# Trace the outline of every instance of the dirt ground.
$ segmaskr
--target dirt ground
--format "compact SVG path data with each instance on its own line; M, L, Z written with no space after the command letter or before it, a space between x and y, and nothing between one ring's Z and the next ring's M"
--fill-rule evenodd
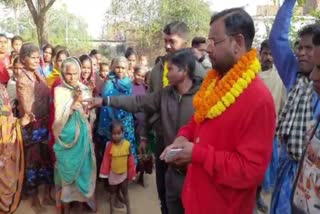
M131 214L160 214L160 207L157 195L155 180L155 175L154 173L151 175L146 175L145 178L146 187L144 188L139 185L134 183L129 185L129 191L131 206ZM106 200L106 193L101 182L99 182L97 188L96 187L98 202L98 210L97 214L109 214L109 204ZM31 200L25 200L21 202L21 203L18 209L15 214L36 214L31 207ZM46 212L41 214L55 214L55 208L52 206L46 206ZM121 211L113 212L116 214L126 213L125 210ZM83 214L90 213L92 214L94 212L83 212Z
M144 188L134 183L129 185L129 190L132 214L160 214L160 207L157 195L155 180L155 175L154 173L151 175L146 175L145 179L146 187ZM109 214L109 204L106 200L106 193L101 182L99 182L97 188L98 210L97 214ZM22 201L18 209L15 214L37 214L31 209L31 200ZM55 214L55 208L52 206L46 206L46 212L41 214ZM268 204L270 204L271 197L270 194L262 194ZM125 210L121 211L113 212L116 214L126 213ZM83 214L89 214L93 214L93 212L83 212ZM79 214L74 212L73 212L73 214Z

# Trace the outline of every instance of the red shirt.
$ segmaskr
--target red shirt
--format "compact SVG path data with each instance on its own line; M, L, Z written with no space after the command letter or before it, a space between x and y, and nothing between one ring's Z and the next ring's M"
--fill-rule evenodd
M185 208L186 214L212 214L216 213L231 214L239 213L244 214L252 214L255 206L255 199L257 186L261 184L271 157L274 134L275 136L276 116L275 109L272 96L260 78L256 78L238 98L235 103L228 108L224 113L215 119L207 120L200 124L196 124L192 118L188 125L182 128L179 132L178 136L184 136L194 143L192 158L192 162L189 166L182 195L183 203Z

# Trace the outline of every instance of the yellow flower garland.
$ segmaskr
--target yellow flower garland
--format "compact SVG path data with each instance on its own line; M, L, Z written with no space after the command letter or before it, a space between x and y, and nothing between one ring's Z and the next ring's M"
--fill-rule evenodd
M225 76L221 77L217 71L213 70L209 71L200 89L195 96L193 102L195 109L195 113L194 117L196 122L200 123L207 118L212 119L220 115L230 107L249 85L256 77L256 75L260 72L261 68L259 61L257 58L255 49L253 49L240 59L238 62Z
M162 79L163 87L165 87L169 85L169 81L167 76L168 74L168 64L166 61L164 64L163 75Z

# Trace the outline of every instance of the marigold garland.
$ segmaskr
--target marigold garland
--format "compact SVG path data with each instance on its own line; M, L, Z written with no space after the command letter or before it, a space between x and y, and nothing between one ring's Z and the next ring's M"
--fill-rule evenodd
M200 89L196 94L193 101L193 104L195 108L195 112L194 116L196 123L200 123L207 118L212 119L220 115L230 107L256 77L256 75L260 72L261 68L259 61L257 58L257 53L255 49L252 49L239 60L227 73L227 74L222 77L216 70L210 70L204 80Z
M165 87L169 85L169 81L167 76L168 74L168 64L166 61L164 64L163 74L162 79L163 87Z

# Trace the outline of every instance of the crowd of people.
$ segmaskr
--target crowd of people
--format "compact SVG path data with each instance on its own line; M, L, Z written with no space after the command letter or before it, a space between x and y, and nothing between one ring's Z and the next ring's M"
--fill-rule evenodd
M97 211L96 196L96 182L103 182L110 197L110 214L117 208L125 207L127 213L131 213L128 186L133 180L145 187L144 173L152 173L154 164L161 214L189 214L236 213L251 214L257 211L274 214L295 213L314 214L320 212L320 108L319 104L320 86L320 24L305 25L297 35L298 40L292 46L289 37L290 26L296 0L285 0L278 12L269 37L261 43L260 47L253 47L255 32L253 18L241 8L231 8L211 16L209 38L195 37L188 47L189 29L185 22L175 21L164 26L163 33L166 55L158 57L151 70L146 56L129 47L122 55L114 57L110 62L96 50L78 57L70 55L66 47L47 44L41 49L17 36L10 39L0 33L0 213L14 213L22 198L31 198L34 213L44 213L43 205L55 205L58 213L81 213L85 210ZM39 185L44 185L45 193L40 201ZM270 206L265 200L264 194L272 194ZM11 40L11 52L7 52L9 40Z

